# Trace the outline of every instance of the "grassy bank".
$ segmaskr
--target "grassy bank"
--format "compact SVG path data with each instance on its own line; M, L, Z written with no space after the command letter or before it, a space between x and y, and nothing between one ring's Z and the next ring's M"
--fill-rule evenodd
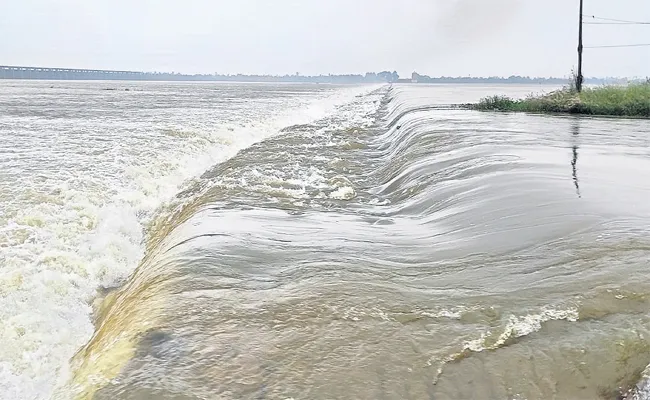
M543 96L530 96L524 99L517 100L502 96L493 96L482 99L479 103L471 105L471 109L490 111L506 111L544 113L565 113L615 116L650 117L650 82L635 84L631 84L627 86L607 86L595 88L585 88L580 94L569 88L562 89Z

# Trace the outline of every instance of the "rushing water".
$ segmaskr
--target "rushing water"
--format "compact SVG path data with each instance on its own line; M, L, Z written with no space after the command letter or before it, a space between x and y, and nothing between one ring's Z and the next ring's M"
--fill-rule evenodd
M446 106L498 92L521 96L536 88L405 85L374 87L340 87L327 85L139 84L92 83L4 83L0 83L0 360L0 397L10 399L390 399L612 399L639 381L650 360L650 282L650 122L635 120L479 113Z

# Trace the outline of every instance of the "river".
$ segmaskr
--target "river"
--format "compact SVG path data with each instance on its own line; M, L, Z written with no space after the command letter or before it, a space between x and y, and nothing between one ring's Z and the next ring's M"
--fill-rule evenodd
M0 82L0 337L0 398L7 399L470 399L612 399L638 382L650 360L650 285L646 279L650 258L650 124L643 120L473 112L449 106L496 93L520 96L549 87L418 85L348 86L344 85L120 82L39 82L5 81Z

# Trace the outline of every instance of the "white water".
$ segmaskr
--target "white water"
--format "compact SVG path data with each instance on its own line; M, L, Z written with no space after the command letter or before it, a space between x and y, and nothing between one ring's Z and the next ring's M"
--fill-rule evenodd
M139 83L94 83L1 82L0 108L7 111L0 115L0 244L0 399L44 399L49 397L54 387L65 380L67 362L77 349L89 339L93 331L90 302L99 287L116 285L129 275L143 255L143 228L157 208L173 197L187 180L197 176L213 165L235 155L237 151L274 134L285 126L307 123L330 114L359 95L371 91L372 87L347 87L279 85L246 85ZM349 196L346 188L336 196Z

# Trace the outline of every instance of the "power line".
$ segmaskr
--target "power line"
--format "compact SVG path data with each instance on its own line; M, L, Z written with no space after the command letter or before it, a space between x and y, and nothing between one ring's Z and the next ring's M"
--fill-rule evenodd
M629 44L611 45L583 46L583 24L596 25L650 25L650 22L618 19L601 17L593 15L585 15L583 12L584 0L579 0L579 22L578 45L578 69L577 76L575 80L575 84L577 92L581 92L582 88L583 78L582 70L583 52L584 48L594 49L617 48L650 47L650 43ZM590 18L594 21L584 21L585 18Z
M650 25L650 23L634 22L584 22L585 25Z
M598 48L615 48L634 47L639 47L650 46L650 42L646 44L636 44L616 45L611 45L591 46L585 46L585 48L593 48L591 49Z
M646 25L650 25L650 22L625 20L608 18L593 16L595 15L584 15L584 17L591 18L597 20L612 22L623 24L633 24ZM589 24L596 24L596 22L592 22ZM590 22L586 22L584 23L588 23ZM600 23L603 24L605 23Z

